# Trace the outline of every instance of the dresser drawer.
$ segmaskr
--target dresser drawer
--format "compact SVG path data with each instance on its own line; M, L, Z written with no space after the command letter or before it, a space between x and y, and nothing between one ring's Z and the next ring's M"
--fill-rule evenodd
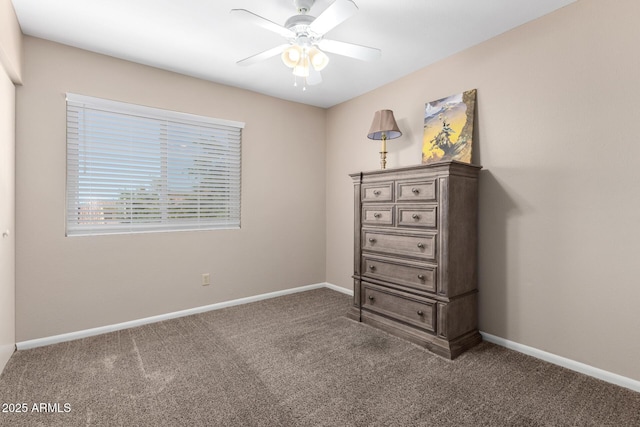
M370 225L386 225L390 226L394 225L394 210L392 205L381 206L373 205L365 205L362 210L362 223Z
M361 304L362 308L391 318L405 323L431 332L435 332L436 316L436 303L430 300L395 291L363 282L361 293Z
M378 230L362 228L362 249L368 251L378 252L387 254L412 257L422 259L434 260L436 253L436 234L417 234L401 233L400 229L397 231L383 232Z
M362 192L362 202L374 202L393 201L393 182L386 183L374 184L363 185L361 190Z
M437 224L437 206L405 205L400 205L396 207L397 211L397 216L398 226L403 227L413 227L432 228L436 228Z
M412 288L429 292L435 292L437 276L436 271L437 266L418 263L414 263L379 257L375 257L363 255L362 261L363 263L362 274L364 276L387 281Z
M405 182L401 181L397 182L396 201L436 201L436 189L437 185L435 179L434 180Z

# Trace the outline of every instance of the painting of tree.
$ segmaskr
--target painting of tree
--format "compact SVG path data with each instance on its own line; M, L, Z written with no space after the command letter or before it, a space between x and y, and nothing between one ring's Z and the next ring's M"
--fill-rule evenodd
M476 93L476 89L465 92L434 101L429 102L425 104L422 162L428 164L442 161L455 160L471 164L473 127Z

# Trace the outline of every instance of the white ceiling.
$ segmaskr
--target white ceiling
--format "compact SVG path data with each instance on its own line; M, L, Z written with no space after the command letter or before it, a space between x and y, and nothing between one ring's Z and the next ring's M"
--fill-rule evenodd
M383 51L381 59L369 63L329 53L330 63L322 72L323 83L306 89L293 86L293 75L277 56L248 67L238 66L235 62L286 42L281 36L241 20L229 13L230 9L246 9L282 25L291 16L297 13L292 0L12 0L23 33L92 51L208 80L310 105L329 107L360 95L451 55L571 3L575 0L354 0L359 9L355 15L329 32L325 38L379 48ZM318 17L334 0L316 0L310 14Z

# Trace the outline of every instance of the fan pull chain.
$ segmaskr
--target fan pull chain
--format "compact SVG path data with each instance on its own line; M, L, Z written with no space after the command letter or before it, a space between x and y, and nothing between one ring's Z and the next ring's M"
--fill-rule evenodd
M302 91L306 91L307 89L307 81L306 77L303 77L303 86ZM294 75L294 81L293 85L294 87L298 87L297 76Z

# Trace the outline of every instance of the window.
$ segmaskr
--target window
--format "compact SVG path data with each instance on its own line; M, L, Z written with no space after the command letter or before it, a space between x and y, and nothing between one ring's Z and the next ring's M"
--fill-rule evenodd
M67 93L67 177L66 232L67 236L142 232L234 228L240 228L241 133L245 123L234 122L146 107Z

